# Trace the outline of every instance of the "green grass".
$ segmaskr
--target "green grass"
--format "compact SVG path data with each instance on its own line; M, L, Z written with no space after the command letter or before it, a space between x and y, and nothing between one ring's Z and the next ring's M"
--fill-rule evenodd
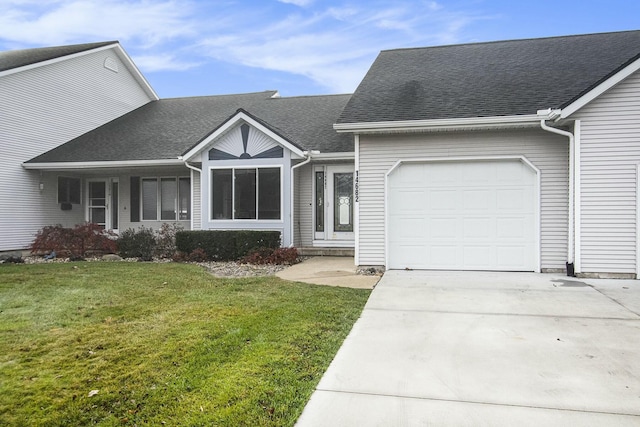
M185 264L111 263L82 263L27 265L0 265L0 425L58 426L83 425L278 426L294 424L320 378L362 310L370 291L291 283L272 277L244 279L216 279L199 267Z

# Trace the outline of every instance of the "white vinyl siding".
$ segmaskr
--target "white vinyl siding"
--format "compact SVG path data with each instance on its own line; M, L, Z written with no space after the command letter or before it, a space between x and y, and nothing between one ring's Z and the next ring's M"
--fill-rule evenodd
M49 184L43 191L39 191L40 175L38 171L27 171L22 168L22 163L147 103L151 100L112 49L107 49L0 77L0 159L0 198L2 202L0 213L0 251L24 248L31 242L33 234L44 225L57 223L68 224L77 220L78 210L76 206L70 211L62 211L56 201L49 198ZM119 73L104 68L104 61L108 56L118 63Z
M385 265L385 199L385 173L399 160L407 160L458 157L524 156L540 170L541 178L540 224L541 266L543 270L564 268L567 256L568 186L568 144L566 138L535 129L517 130L407 134L403 135L360 135L359 195L359 265Z
M582 273L636 273L636 227L637 217L636 206L637 166L640 162L640 74L636 73L631 76L577 112L571 118L581 120L580 161L581 179L579 184L581 193L581 251L580 256Z
M201 177L201 173L192 170L191 176L192 188L192 210L191 214L192 216L193 230L201 230L201 187L200 183Z
M296 169L295 183L296 187L294 196L296 201L295 206L296 211L294 216L295 220L294 232L295 240L295 245L299 247L309 247L313 245L313 205L312 182L312 164L308 164Z

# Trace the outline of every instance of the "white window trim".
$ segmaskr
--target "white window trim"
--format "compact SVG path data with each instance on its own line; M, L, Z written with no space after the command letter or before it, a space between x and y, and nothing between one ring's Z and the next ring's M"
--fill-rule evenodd
M208 199L207 216L209 222L215 222L219 223L223 222L244 223L268 223L266 222L280 223L284 223L284 184L283 165L279 164L274 165L267 164L263 165L245 165L223 166L210 166L208 169ZM259 169L268 169L271 168L278 168L280 171L280 219L234 219L235 214L235 175L234 171L237 169L253 169L257 171ZM213 218L213 202L212 197L213 193L212 170L231 170L232 172L232 218L216 219ZM256 187L256 199L260 198ZM258 200L256 200L256 209L258 209Z
M193 217L193 197L192 193L193 181L191 176L148 176L140 178L140 203L139 207L140 213L140 222L163 222L172 221L176 222L181 221L191 221ZM176 183L176 196L174 210L175 208L176 218L174 219L161 219L161 187L160 183L162 179L174 179ZM145 219L143 207L144 201L144 189L143 184L144 180L155 180L157 184L156 219ZM183 220L179 219L179 200L180 196L179 181L181 179L189 179L190 187L189 191L191 200L189 204L189 219Z

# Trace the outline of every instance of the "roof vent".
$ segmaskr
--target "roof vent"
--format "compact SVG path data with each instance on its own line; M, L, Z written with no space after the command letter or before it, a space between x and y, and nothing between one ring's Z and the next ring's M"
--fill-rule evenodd
M107 57L104 62L104 67L112 71L117 73L119 70L117 61L110 57Z

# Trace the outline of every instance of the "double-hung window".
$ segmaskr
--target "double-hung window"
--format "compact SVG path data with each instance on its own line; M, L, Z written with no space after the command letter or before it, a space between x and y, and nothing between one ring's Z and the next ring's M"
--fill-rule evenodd
M250 168L212 169L211 176L211 220L281 220L281 167L259 167Z
M143 178L141 183L142 189L142 220L160 220L164 221L189 220L190 216L191 197L190 190L190 178L186 177L164 177L160 178Z

